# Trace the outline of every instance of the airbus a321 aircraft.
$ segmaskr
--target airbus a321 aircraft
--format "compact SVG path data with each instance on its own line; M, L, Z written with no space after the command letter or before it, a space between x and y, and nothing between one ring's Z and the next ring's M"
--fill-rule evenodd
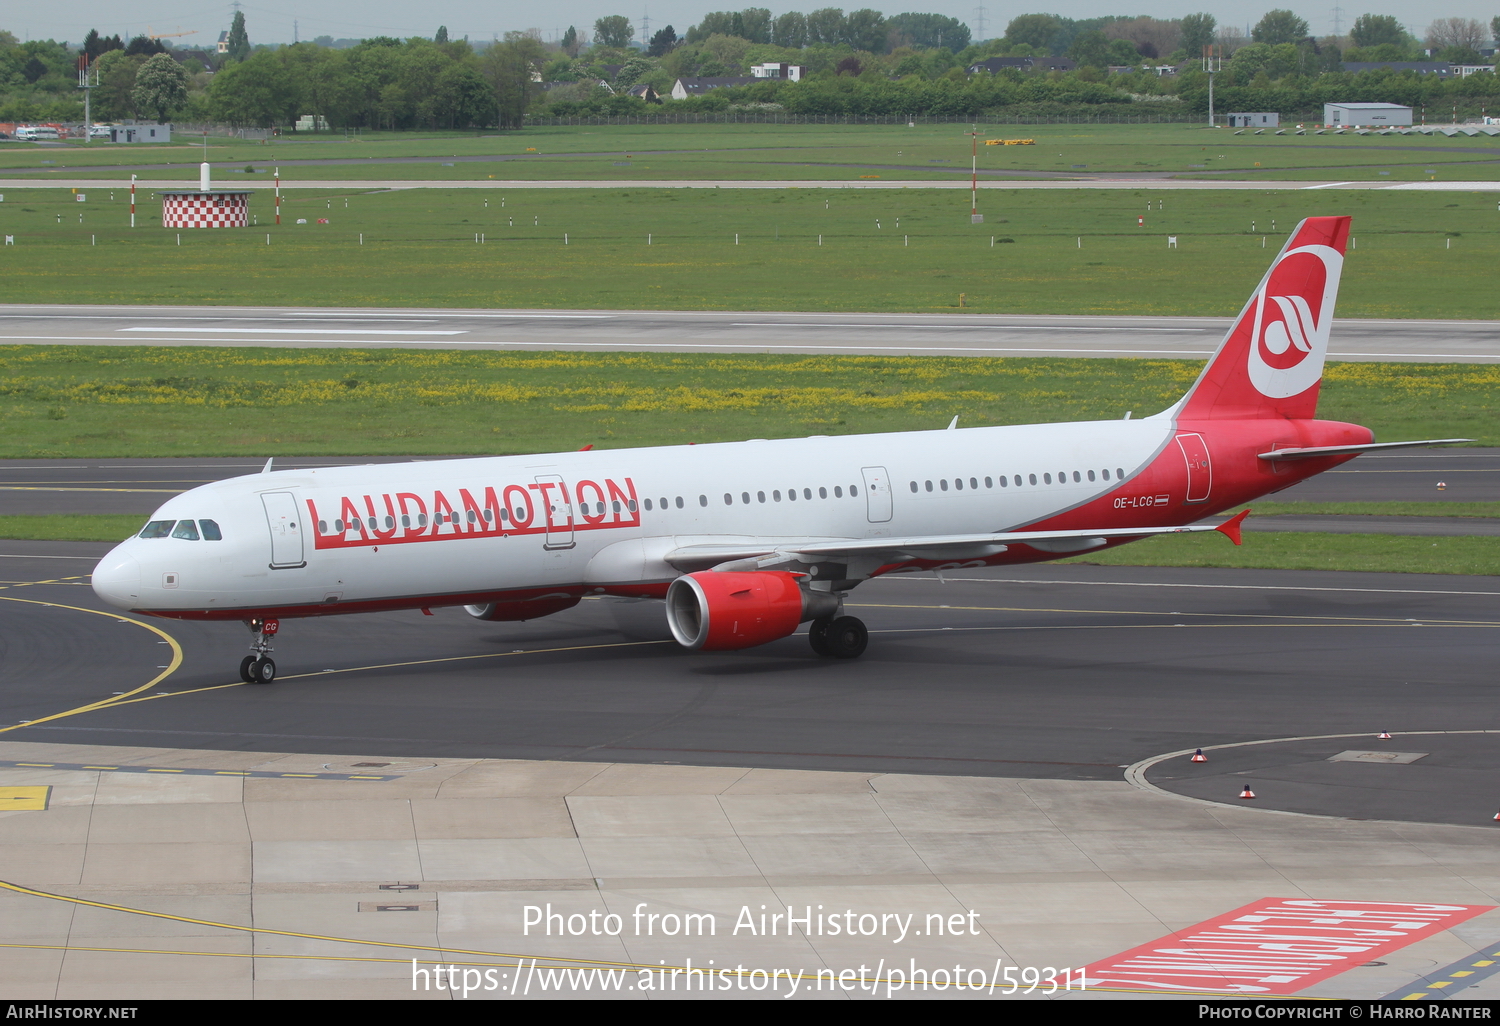
M98 596L120 608L164 618L245 621L256 635L240 672L248 682L269 683L276 675L270 644L281 619L460 605L480 621L528 620L565 610L590 595L664 598L670 632L687 650L737 650L784 638L808 620L810 645L817 655L852 659L866 650L867 628L841 608L848 592L862 581L885 574L1027 563L1090 552L1163 533L1219 530L1238 545L1241 515L1216 527L1193 522L1313 476L1371 450L1464 440L1374 444L1367 427L1314 419L1350 218L1316 216L1300 223L1192 389L1171 408L1148 418L531 455L269 472L204 485L174 497L98 564L91 581Z

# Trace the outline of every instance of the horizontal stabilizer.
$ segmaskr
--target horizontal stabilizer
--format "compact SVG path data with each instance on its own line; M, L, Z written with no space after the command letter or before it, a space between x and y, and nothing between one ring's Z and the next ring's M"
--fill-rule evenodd
M1474 439L1456 438L1454 439L1428 440L1315 447L1281 449L1258 454L1260 460L1296 460L1345 455L1355 455L1386 450L1467 443Z

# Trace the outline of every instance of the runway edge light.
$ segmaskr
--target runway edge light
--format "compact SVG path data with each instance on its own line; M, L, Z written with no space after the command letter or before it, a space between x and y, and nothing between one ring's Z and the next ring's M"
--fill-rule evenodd
M1239 796L1240 799L1254 799L1256 796L1247 783Z
M1205 763L1208 761L1201 748L1198 748L1195 753L1190 759L1190 762L1195 763Z

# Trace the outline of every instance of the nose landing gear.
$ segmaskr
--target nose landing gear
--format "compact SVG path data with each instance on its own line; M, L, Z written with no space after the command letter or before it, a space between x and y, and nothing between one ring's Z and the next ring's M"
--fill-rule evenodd
M240 677L244 682L254 684L268 684L274 681L276 674L275 662L266 654L273 650L269 640L279 632L279 621L273 618L246 620L247 627L256 635L250 647L255 654L244 658L240 665Z

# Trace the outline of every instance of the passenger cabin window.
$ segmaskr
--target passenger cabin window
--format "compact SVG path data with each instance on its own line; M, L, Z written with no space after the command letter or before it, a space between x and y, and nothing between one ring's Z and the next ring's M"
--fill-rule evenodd
M858 493L858 489L857 486L850 486L849 492L851 497L857 497Z
M161 538L169 536L175 523L174 520L151 521L140 531L139 538Z
M183 520L178 522L171 535L174 538L186 540L199 540L199 533L196 523L192 520Z
M645 509L648 511L651 511L653 507L652 500L648 498L649 499L644 500Z
M836 498L842 498L843 494L841 486L836 486L834 490L834 494Z

